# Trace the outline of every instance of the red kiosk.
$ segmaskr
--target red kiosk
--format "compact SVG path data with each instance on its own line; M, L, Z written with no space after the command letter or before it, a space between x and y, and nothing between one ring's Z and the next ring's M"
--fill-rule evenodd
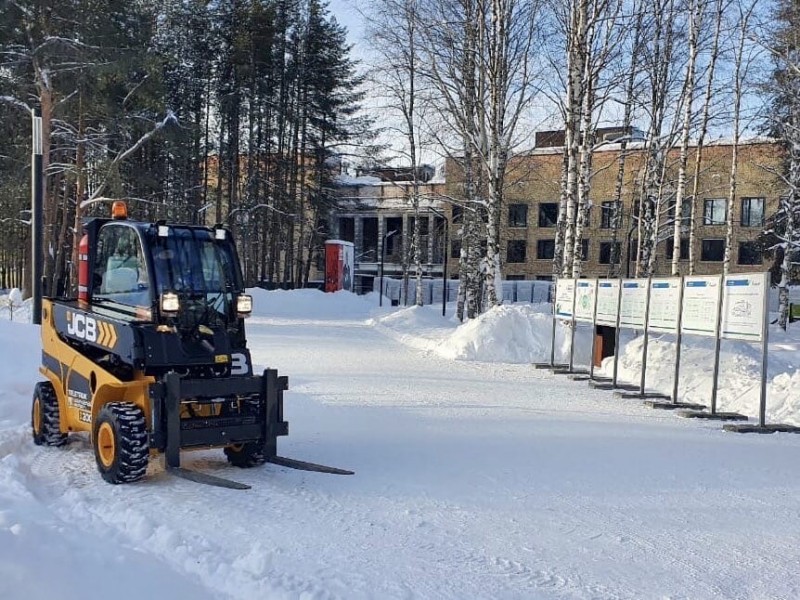
M341 240L329 240L325 242L325 292L335 292L341 290L354 291L354 243Z

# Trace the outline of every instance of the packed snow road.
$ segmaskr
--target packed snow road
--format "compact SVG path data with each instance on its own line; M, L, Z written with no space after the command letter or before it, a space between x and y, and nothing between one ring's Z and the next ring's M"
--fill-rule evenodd
M93 598L189 597L194 598L522 598L527 599L800 598L797 569L800 564L800 439L787 435L752 437L723 433L718 424L686 421L523 365L456 362L399 344L359 317L343 315L339 318L255 317L247 324L255 362L277 368L291 379L285 407L291 434L278 443L282 455L356 470L350 477L298 472L271 465L247 471L228 467L221 452L184 453L184 466L248 483L254 489L234 492L168 477L159 465L152 465L147 480L128 486L108 486L97 474L88 440L76 439L65 449L34 448L23 423L35 366L35 339L24 326L3 329L3 362L17 364L0 372L14 380L0 398L0 598L74 597ZM30 338L11 348L9 338Z

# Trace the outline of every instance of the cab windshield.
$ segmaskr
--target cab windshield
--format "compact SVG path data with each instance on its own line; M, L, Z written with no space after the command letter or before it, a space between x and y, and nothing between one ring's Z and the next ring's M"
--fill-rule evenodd
M200 229L171 227L167 237L154 236L152 245L153 263L158 294L168 291L189 295L200 295L237 292L240 288L240 284L230 240L215 240L212 232Z

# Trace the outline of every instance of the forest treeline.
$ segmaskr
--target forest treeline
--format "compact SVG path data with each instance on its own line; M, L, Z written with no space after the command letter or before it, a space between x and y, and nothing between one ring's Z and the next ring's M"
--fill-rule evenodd
M132 217L194 223L222 223L233 228L239 238L248 279L299 284L307 279L311 261L324 236L325 219L319 218L329 202L326 162L341 144L359 140L369 128L357 114L362 93L344 31L319 0L0 0L0 212L3 234L0 238L0 287L20 284L28 258L31 148L30 108L42 109L46 185L44 233L46 282L50 290L67 289L75 260L73 238L83 216L109 213L106 198L128 198Z
M727 227L723 272L731 266L740 175L738 151L744 137L764 133L779 143L784 165L772 175L784 184L776 209L764 221L764 248L774 259L784 326L790 285L800 253L800 9L796 0L372 0L363 4L368 29L370 70L360 69L351 59L345 33L320 0L0 0L0 218L6 219L0 252L0 268L22 273L27 243L29 107L41 106L44 121L47 186L45 236L47 281L63 287L74 264L73 237L81 217L101 209L101 198L129 197L135 216L230 225L238 236L249 281L304 283L326 230L326 214L333 200L326 167L345 145L375 159L366 141L375 129L358 107L370 89L370 107L401 147L396 158L417 173L424 157L435 151L458 166L458 192L443 200L461 206L458 316L468 318L502 301L497 291L502 265L501 233L508 189L518 183L509 168L517 154L530 150L537 125L562 130L564 141L552 275L580 278L595 174L594 154L608 143L597 130L612 124L617 130L616 188L610 198L614 236L636 229L636 276L653 275L657 246L672 241L671 273L690 275L697 261L694 239L705 216L699 184L704 146L724 134L731 151L725 198L717 199ZM415 225L406 266L422 278L419 226ZM419 182L414 181L408 198L411 213L420 212ZM633 146L644 162L635 169L629 160ZM688 237L689 258L681 263L681 247Z

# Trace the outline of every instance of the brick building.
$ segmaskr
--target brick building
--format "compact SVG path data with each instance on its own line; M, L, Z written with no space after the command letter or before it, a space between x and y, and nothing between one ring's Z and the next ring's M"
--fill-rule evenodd
M551 146L538 148L513 158L509 165L501 225L501 251L503 276L507 279L547 279L551 275L563 159L562 147ZM737 188L733 217L734 231L731 272L759 271L770 267L755 240L763 230L764 223L776 210L779 196L786 187L775 173L780 172L782 156L780 147L772 141L755 140L742 143L739 149ZM697 219L695 252L695 274L721 273L726 233L726 217L732 146L726 143L715 143L704 147L696 210ZM613 215L613 199L618 169L619 146L609 145L595 152L590 196L591 206L583 243L583 276L608 276L614 240ZM643 142L629 145L622 196L622 218L616 236L623 275L635 273L637 234L634 216L638 211L638 193L644 160ZM656 255L656 274L669 274L672 254L672 224L661 226ZM462 181L457 163L449 159L446 166L446 195L455 198L461 197ZM688 273L688 221L681 242L681 273ZM675 149L668 154L669 180L676 180L679 150ZM450 250L451 272L455 272L460 242L454 235ZM457 233L460 212L457 206L448 205L447 210ZM689 194L691 187L694 153L690 150ZM686 201L683 210L684 218L690 213L690 202ZM544 139L560 139L552 131ZM662 224L669 220L669 213L661 217Z

